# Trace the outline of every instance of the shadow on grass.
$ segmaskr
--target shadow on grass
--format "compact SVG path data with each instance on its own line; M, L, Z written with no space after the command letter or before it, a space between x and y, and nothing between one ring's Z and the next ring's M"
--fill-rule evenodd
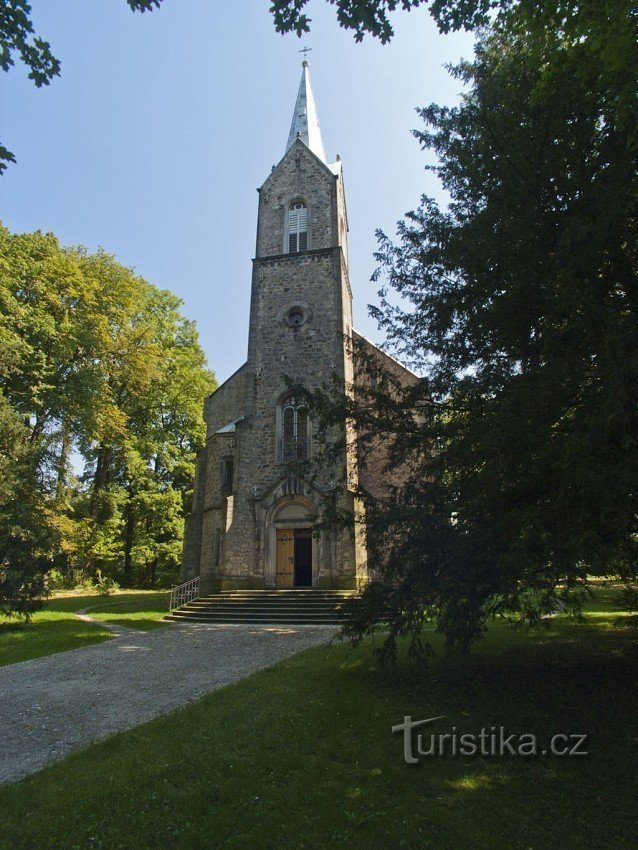
M167 624L157 619L130 617L122 616L115 618L103 617L99 618L99 622L104 622L114 625L118 625L135 630L146 631L161 629Z
M94 746L14 786L0 790L0 800L7 815L0 827L0 847L70 846L206 848L212 846L269 848L376 847L461 848L591 848L636 846L635 717L638 710L636 633L613 627L613 613L608 620L579 623L555 617L543 632L531 635L498 622L470 657L446 656L437 637L438 654L426 668L406 664L391 685L376 673L369 640L356 650L344 644L314 648L238 682L180 710ZM556 734L587 734L589 755L583 758L537 757L424 757L416 767L404 764L402 736L390 731L407 714L416 719L444 715L436 731L470 733L501 724L510 732L535 734L542 741Z
M4 622L0 622L0 637L4 634L23 630L27 628L29 624L23 620L12 620Z
M166 624L161 621L168 612L168 606L169 596L168 592L149 592L136 594L124 594L104 599L89 606L88 614L98 620L110 623L144 631L161 628Z

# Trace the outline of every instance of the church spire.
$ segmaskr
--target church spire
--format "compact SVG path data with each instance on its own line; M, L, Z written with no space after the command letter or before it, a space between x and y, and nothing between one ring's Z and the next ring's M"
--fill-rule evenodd
M304 60L302 64L303 69L288 140L286 148L286 153L298 137L325 163L326 159L316 107L311 86L308 62Z

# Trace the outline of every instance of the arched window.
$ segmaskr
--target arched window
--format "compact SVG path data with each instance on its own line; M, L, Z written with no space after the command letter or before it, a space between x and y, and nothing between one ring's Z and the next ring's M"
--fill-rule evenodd
M303 203L299 202L292 205L288 214L288 249L290 253L296 253L306 251L308 242L307 237L307 208Z
M309 458L309 423L308 408L304 399L290 395L284 401L282 407L282 432L280 444L280 458L281 462L303 461Z

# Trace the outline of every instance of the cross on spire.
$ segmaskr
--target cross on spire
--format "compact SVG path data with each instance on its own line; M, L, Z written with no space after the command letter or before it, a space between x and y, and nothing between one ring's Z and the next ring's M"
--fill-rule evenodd
M306 46L305 47L298 51L298 52L303 54L304 55L303 64L307 66L307 54L312 51L313 48L308 48L310 47Z

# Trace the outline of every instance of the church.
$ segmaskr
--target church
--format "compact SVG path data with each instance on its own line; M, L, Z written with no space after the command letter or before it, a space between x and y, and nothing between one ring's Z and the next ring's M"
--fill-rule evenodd
M383 483L360 479L362 466L357 459L357 433L343 422L343 451L323 457L312 412L304 396L290 389L297 383L310 391L335 378L344 392L354 392L358 383L369 379L357 365L352 346L367 348L402 383L416 380L413 374L354 331L347 242L348 222L342 162L327 162L307 64L305 60L284 155L259 189L256 248L253 266L247 361L206 399L204 413L207 429L206 444L197 461L192 510L185 528L182 582L199 577L199 593L204 596L221 590L315 588L355 590L363 586L371 568L366 535L365 506L356 495L359 482L372 492ZM352 519L351 532L322 529L323 511L336 500ZM366 464L366 469L380 468L380 464Z

